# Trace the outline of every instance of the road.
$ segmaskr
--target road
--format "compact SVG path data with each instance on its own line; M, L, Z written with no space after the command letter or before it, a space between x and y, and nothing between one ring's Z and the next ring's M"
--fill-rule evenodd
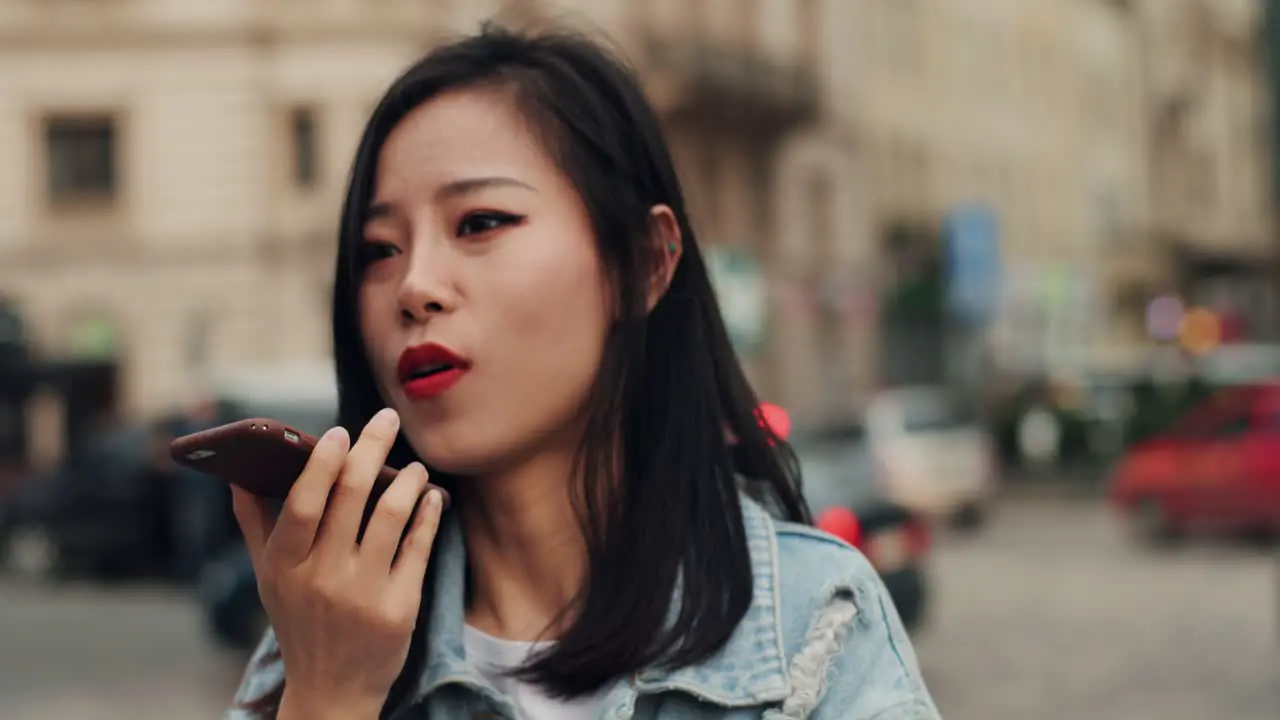
M935 598L930 621L917 638L917 648L928 681L946 720L1222 720L1274 720L1280 717L1280 649L1276 590L1280 567L1274 553L1227 545L1148 552L1126 541L1103 511L1078 502L1067 505L1025 500L1007 503L989 526L974 537L941 536L931 571ZM9 720L179 720L218 717L239 672L233 660L210 650L203 639L197 614L180 594L166 591L81 589L52 592L0 586L0 716Z
M1274 720L1280 717L1280 644L1276 621L1280 608L1276 593L1280 567L1276 553L1228 544L1204 545L1161 551L1144 549L1125 536L1112 517L1100 509L1075 500L1070 506L1028 502L1003 508L995 526L981 537L963 541L947 537L935 560L933 576L938 601L930 625L917 637L917 651L935 699L947 720L1037 719L1041 720Z
M182 593L158 590L106 590L98 588L66 588L55 593L0 586L0 717L9 720L47 720L77 718L97 720L176 720L216 718L237 683L233 660L208 649L196 609Z

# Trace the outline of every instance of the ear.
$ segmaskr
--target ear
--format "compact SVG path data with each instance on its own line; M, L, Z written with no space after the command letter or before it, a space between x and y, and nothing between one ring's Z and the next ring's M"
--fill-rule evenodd
M654 254L651 266L652 270L646 302L646 309L651 312L668 290L683 251L683 240L679 223L674 212L668 205L660 204L650 208L648 224L649 230L650 251Z

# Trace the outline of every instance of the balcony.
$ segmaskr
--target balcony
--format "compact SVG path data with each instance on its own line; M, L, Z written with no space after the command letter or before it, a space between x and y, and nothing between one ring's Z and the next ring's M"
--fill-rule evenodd
M674 40L652 37L644 45L643 54L647 88L658 110L666 119L714 125L721 131L740 130L755 135L776 136L797 125L816 119L820 109L820 91L815 74L798 63L771 58L755 51L726 47L702 40Z

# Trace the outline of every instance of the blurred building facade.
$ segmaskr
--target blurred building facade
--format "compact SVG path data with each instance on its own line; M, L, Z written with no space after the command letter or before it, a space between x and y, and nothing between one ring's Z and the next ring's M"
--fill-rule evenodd
M602 29L638 64L668 125L705 239L772 262L768 248L790 246L769 229L809 210L805 193L776 190L814 174L841 195L826 206L833 223L805 226L784 236L856 237L852 162L800 129L819 123L821 95L833 93L841 46L822 13L842 3L771 0L745 15L736 4L602 0L550 3L487 0L379 1L223 0L199 3L131 0L109 4L0 2L0 203L0 289L18 302L34 345L51 355L119 358L124 369L122 395L125 412L150 414L182 401L211 369L240 364L303 361L328 354L327 308L333 241L346 171L364 121L388 81L431 44L494 17L520 24L549 20ZM774 364L789 361L767 349L796 344L784 336L744 354L767 386ZM830 243L842 253L866 243Z
M1275 251L1267 165L1270 142L1257 28L1257 3L1252 0L1161 1L1059 0L1028 3L1011 0L872 0L859 4L871 14L859 43L870 55L870 87L861 121L873 159L869 187L880 216L928 236L955 204L972 199L991 205L998 216L1004 265L1001 310L990 328L998 369L1039 373L1131 357L1150 342L1144 323L1147 302L1163 293L1177 293L1189 304L1207 304L1226 314L1254 308L1251 324L1258 334L1276 326L1272 280L1243 283L1238 269L1274 266Z
M1151 210L1146 231L1149 250L1165 261L1144 264L1165 274L1162 278L1148 278L1128 288L1131 296L1150 295L1153 287L1178 295L1188 304L1210 309L1227 321L1227 333L1243 340L1276 340L1280 335L1280 306L1272 166L1274 142L1262 26L1264 3L1257 0L1203 0L1175 3L1148 0L1132 3L1130 12L1141 33L1137 45L1143 49L1144 89L1141 96L1146 125Z
M1032 371L1096 348L1142 343L1141 307L1149 295L1180 288L1175 253L1264 253L1272 233L1264 172L1259 67L1249 47L1252 0L1175 3L1107 0L501 0L127 0L98 3L0 1L0 280L0 292L17 298L36 344L50 353L121 357L125 410L150 413L179 401L211 366L315 359L328 353L328 285L336 223L347 167L363 123L390 78L432 43L495 16L518 22L562 20L603 29L635 63L663 117L703 244L744 261L724 264L731 279L763 292L763 309L739 292L726 302L761 394L786 404L801 423L840 415L880 384L937 379L951 334L938 280L947 273L946 224L958 207L980 205L994 216L998 230L998 302L972 332L993 347L995 362ZM1165 6L1198 7L1215 22L1182 19Z
M1088 0L1053 0L1030 3L1013 0L864 0L865 17L856 40L866 56L867 79L852 120L868 152L869 193L885 256L898 276L932 272L945 286L955 269L947 259L949 218L966 204L982 206L994 219L1001 266L989 278L1000 286L979 325L969 330L992 351L977 373L992 364L1004 371L1046 372L1056 363L1084 360L1106 334L1107 261L1118 246L1139 243L1148 204L1140 106L1140 61L1128 15L1116 3ZM885 335L883 365L900 369L908 382L947 373L945 368L917 367L921 361L950 354L940 343L952 321L944 300L942 313L912 321L905 336Z
M498 8L481 2L442 3L431 13L415 2L379 2L375 13L363 2L129 0L108 4L3 2L0 11L0 226L0 288L18 299L36 345L49 355L105 355L121 359L123 411L147 414L185 401L209 367L304 360L328 354L327 309L334 237L344 178L361 126L385 85L435 38L452 27L472 26Z

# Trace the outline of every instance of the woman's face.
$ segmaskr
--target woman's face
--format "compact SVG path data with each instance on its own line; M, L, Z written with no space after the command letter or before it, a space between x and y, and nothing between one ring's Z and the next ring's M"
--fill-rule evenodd
M584 402L599 366L610 318L609 294L588 213L575 189L548 156L507 96L493 89L448 92L414 109L391 133L380 153L371 205L360 252L365 265L358 295L363 342L384 399L400 413L405 436L423 461L446 472L474 475L499 471L544 449L576 447Z

